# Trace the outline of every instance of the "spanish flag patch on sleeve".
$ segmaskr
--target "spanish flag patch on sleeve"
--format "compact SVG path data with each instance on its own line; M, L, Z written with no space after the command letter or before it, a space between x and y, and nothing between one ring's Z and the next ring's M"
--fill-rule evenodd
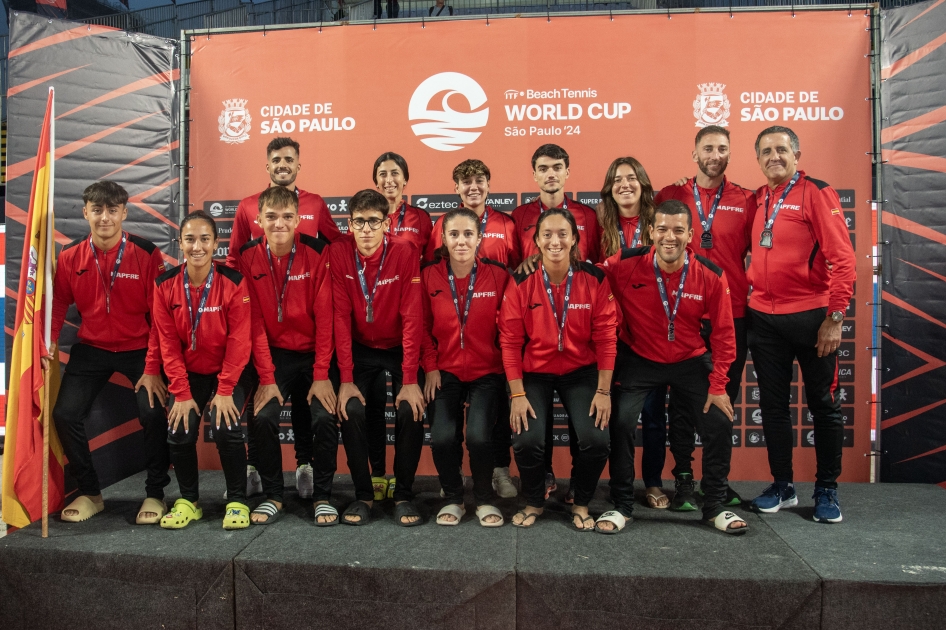
M831 210L831 214L834 215L839 215L841 214L841 210L838 208L834 208Z
M420 277L413 277L411 281L413 283L420 283Z
M250 301L250 297L247 295L243 297L243 302L245 303L249 303Z

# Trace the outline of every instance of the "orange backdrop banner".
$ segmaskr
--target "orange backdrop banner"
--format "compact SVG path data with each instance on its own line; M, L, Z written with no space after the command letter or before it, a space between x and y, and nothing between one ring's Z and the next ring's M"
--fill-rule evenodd
M276 136L291 136L301 143L299 187L323 195L342 225L348 196L372 185L371 170L375 158L387 150L402 154L409 162L411 177L406 192L412 203L436 215L458 204L451 178L452 168L465 158L481 158L492 171L491 205L507 212L537 192L529 158L541 143L558 143L570 153L569 195L595 205L608 166L615 157L633 155L643 163L657 189L696 171L691 156L695 133L708 124L726 125L733 137L729 179L753 190L764 183L752 146L758 132L773 124L791 126L801 138L801 168L838 189L856 248L859 279L843 336L841 382L846 425L843 480L868 480L871 419L871 264L870 259L871 137L869 16L845 11L686 14L546 17L361 25L193 36L191 43L190 203L222 219L221 257L226 255L226 237L238 200L267 187L265 145ZM763 444L751 359L738 409L732 479L766 479L769 473ZM814 467L811 426L800 380L792 388L797 435L796 468L800 480L812 478ZM426 451L421 474L434 473ZM567 440L567 431L558 427L557 438Z

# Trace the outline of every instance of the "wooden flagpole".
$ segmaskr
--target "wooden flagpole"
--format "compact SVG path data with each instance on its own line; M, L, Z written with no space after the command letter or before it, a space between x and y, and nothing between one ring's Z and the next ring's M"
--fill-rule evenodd
M49 476L49 427L50 429L49 417L51 412L50 407L50 367L46 367L43 371L44 375L44 394L42 418L43 438L43 458L42 497L42 538L48 538Z

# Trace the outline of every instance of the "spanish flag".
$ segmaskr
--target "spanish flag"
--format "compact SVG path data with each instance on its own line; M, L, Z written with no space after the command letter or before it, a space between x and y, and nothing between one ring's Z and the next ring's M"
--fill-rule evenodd
M51 416L59 381L58 357L52 364L49 376L49 409L44 409L45 384L40 358L47 355L50 344L53 278L55 270L53 193L54 189L54 93L51 87L36 159L23 249L11 359L9 366L10 382L7 398L6 432L2 482L2 518L9 526L24 527L42 517L43 439L42 414L49 413L49 512L59 512L62 508L64 495L63 452L53 427Z

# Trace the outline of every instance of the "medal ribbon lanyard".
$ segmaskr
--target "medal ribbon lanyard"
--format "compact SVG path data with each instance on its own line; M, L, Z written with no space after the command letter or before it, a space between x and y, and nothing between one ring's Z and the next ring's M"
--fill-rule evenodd
M639 244L639 239L641 231L641 221L638 215L638 222L634 232L631 247L637 247ZM622 249L627 248L626 239L620 217L618 218L618 230Z
M92 254L100 279L105 290L106 300L106 311L110 314L110 295L115 283L125 250L127 241L127 234L123 231L121 242L110 278L110 282L106 283L105 278L96 254L96 250L90 234L89 243Z
M211 263L211 268L201 294L195 319L189 287L189 281L186 266L182 274L183 285L185 296L185 301L187 304L189 317L191 324L191 350L196 352L197 344L197 332L210 291L214 276L214 263Z
M692 185L692 189L694 200L701 225L703 229L700 246L703 249L713 249L713 238L711 230L715 215L725 187L725 179L720 185L717 191L710 211L707 217L704 213L703 207L696 180L694 177Z
M283 307L287 291L293 262L296 251L295 243L294 242L288 261L281 296L276 285L275 270L272 261L272 255L268 241L266 247L267 253L267 259L271 272L271 277L274 287L274 293L279 296L277 304L277 319L279 323L283 323L283 317L284 311Z
M484 211L482 217L481 216L480 229L481 239L474 253L474 258L478 257L478 251L484 239L482 238L486 232L488 217L488 207L484 207Z
M473 297L478 265L478 261L474 261L473 267L469 276L469 281L464 308L464 311L461 317L454 275L449 261L447 261L447 274L453 300L460 327L460 347L464 350L464 337L465 325L467 321Z
M685 259L681 274L675 303L672 312L669 306L669 300L666 287L658 265L656 252L653 253L653 266L658 288L664 311L668 319L668 341L672 342L675 341L675 320L679 306L682 300L684 285L688 274L689 260L689 256L685 253Z
M773 226L776 218L786 198L800 177L800 173L796 172L778 200L772 210L771 216L769 216L770 190L766 189L765 207L766 213L766 220L760 240L760 246L766 248L772 248L773 244Z
M558 349L560 352L564 351L564 334L567 317L573 278L573 269L570 265L568 270L565 294L563 302L563 311L561 317L557 315L554 297L550 280L543 263L542 268L543 278L545 289L549 299L552 311L553 317L558 328Z
M359 257L357 248L354 249L354 253L357 273L362 292L366 303L366 323L372 323L374 319L373 301L381 275L384 261L386 256L387 238L385 237L383 241L381 258L378 270L370 295L369 294L366 281L364 275L364 268Z

